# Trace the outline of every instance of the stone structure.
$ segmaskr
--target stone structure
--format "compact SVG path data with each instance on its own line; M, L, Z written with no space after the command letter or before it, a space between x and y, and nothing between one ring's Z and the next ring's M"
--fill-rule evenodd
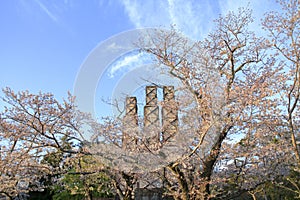
M160 140L160 125L159 112L159 108L157 104L158 100L157 99L157 87L155 86L146 86L146 104L144 107L144 133L147 134L148 142L147 140L147 145L150 145L150 143L155 144L159 142Z
M177 105L175 101L175 97L174 86L164 86L163 89L163 94L164 100L162 110L162 142L165 142L175 134L178 130L178 110Z
M158 146L162 143L166 142L170 138L178 131L178 112L177 105L175 101L175 97L174 86L163 86L163 100L161 108L158 104L157 91L157 86L146 86L145 93L146 103L144 107L144 128L143 130L144 138L147 138L146 143L149 147ZM124 128L122 140L122 147L125 149L132 149L134 145L138 145L138 137L134 138L138 130L137 101L136 97L126 97L126 113L124 119Z
M137 134L134 133L137 132L138 125L137 106L137 101L136 97L127 97L126 99L126 103L125 108L126 106L126 112L123 123L124 123L124 129L122 135L122 148L125 149L130 149L134 148L135 145L137 145L137 137L133 137Z
M146 86L146 103L144 107L144 122L142 134L139 138L137 134L139 126L138 123L138 114L137 101L136 97L126 97L126 113L124 117L124 129L122 137L122 148L130 151L142 144L146 144L148 150L154 150L160 147L163 143L168 141L178 130L178 107L175 101L175 92L173 86L163 86L163 101L160 107L158 103L157 92L157 86ZM150 189L146 188L140 188L138 185L135 191L135 200L168 200L174 198L168 197L163 197L163 188L154 188ZM140 141L146 138L147 139L142 142Z

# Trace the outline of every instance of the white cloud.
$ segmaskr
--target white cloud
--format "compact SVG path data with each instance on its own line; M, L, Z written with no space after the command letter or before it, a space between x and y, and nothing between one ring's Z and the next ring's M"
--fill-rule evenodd
M175 27L191 38L198 39L205 34L211 25L211 21L216 15L214 11L213 7L218 5L208 0L198 1L194 0L189 1L183 0L175 0L153 1L144 1L124 0L122 2L130 20L134 24L136 28L149 27L170 27L170 25L175 25Z
M134 54L126 55L120 58L120 59L113 63L114 64L110 67L108 75L111 78L113 78L117 72L126 70L130 70L143 65L146 63L149 58L147 58L145 53L141 52L140 53Z
M52 22L65 30L73 36L76 34L71 28L70 24L66 23L66 21L64 17L66 12L67 12L74 8L76 2L72 0L64 0L52 2L52 1L33 0L31 1L23 0L19 0L17 6L18 4L17 8L20 9L20 10L19 14L25 15L21 17L26 17L31 16L35 18L36 19L38 19L45 16L51 20Z
M170 24L170 20L167 8L169 4L165 1L147 1L127 0L123 0L122 3L124 6L125 11L128 15L129 18L135 27L138 28L146 27L169 26Z
M48 16L50 18L55 22L59 21L58 20L58 18L46 7L43 3L38 0L35 0L35 1L39 6Z
M212 2L207 0L199 1L174 0L168 0L169 8L169 13L171 20L172 24L178 25L178 29L188 36L194 39L198 39L206 35L207 32L210 28L212 24L211 21L215 16L214 7L218 4L209 3Z
M194 39L201 39L213 28L213 20L217 18L219 14L226 15L230 10L235 11L240 7L244 7L249 4L250 8L253 10L253 14L256 21L249 28L256 29L260 24L260 20L266 11L274 8L275 0L267 0L263 2L260 0L218 0L219 1L203 0L199 1L195 0L172 0L150 1L124 0L122 2L129 18L136 28L149 27L157 27L162 26L167 28L172 24L184 34Z
M117 51L123 49L124 49L124 47L115 43L114 41L113 43L112 43L106 47L108 51Z

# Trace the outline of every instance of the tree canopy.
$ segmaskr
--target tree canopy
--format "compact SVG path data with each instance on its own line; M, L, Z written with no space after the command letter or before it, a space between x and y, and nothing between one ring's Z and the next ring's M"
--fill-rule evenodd
M47 190L53 193L52 199L107 197L116 195L121 199L134 199L134 193L139 187L163 189L164 196L180 200L201 199L267 199L300 198L300 136L299 129L300 65L300 12L298 0L280 1L282 11L266 13L261 26L268 36L257 36L248 26L253 20L249 8L241 8L236 12L231 12L215 20L215 27L204 40L192 42L174 29L167 31L159 29L148 38L140 38L139 48L155 58L156 66L181 82L180 87L176 88L175 98L170 101L157 102L163 110L178 112L178 130L170 133L166 139L156 138L150 134L146 134L143 116L132 118L104 118L100 122L93 119L90 115L79 111L71 94L64 100L60 102L50 93L32 94L28 91L15 92L9 88L3 89L4 95L3 100L7 105L0 115L0 194L12 199L29 192ZM81 136L87 129L93 136L93 141L87 141ZM147 133L163 132L165 127L152 127ZM124 145L124 132L131 143ZM128 126L134 122L136 126Z

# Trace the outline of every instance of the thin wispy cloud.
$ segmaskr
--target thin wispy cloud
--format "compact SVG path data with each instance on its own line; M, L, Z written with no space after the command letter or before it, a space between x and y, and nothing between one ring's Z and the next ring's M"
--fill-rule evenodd
M204 36L205 36L207 32L211 27L212 23L208 23L215 17L214 8L217 4L214 4L209 1L205 0L201 1L197 1L175 0L168 0L169 9L169 13L171 20L171 24L175 24L181 32L182 32L193 39L199 39Z
M175 25L175 27L184 34L193 39L200 39L206 36L208 32L212 29L214 25L213 20L217 18L220 14L225 15L230 11L237 11L239 7L248 7L253 10L255 21L249 28L257 29L261 19L266 11L272 9L275 4L275 0L265 0L262 6L261 0L242 0L238 1L234 0L218 0L214 1L208 0L203 0L199 1L195 0L173 0L151 1L143 1L125 0L122 1L125 10L129 18L136 28L139 28L153 26L160 27L158 26L170 27L170 25Z
M190 37L194 39L198 39L205 35L207 31L206 30L210 28L211 24L210 22L212 18L217 15L214 12L216 4L210 3L212 2L208 0L198 1L175 0L153 1L146 1L146 3L140 1L124 0L122 2L124 6L126 12L129 18L136 28L149 27L149 26L156 27L170 27L170 25L174 25L180 31Z
M122 49L123 49L125 48L121 45L119 45L114 42L112 43L105 48L109 51L118 51Z
M35 1L44 12L44 13L48 15L49 18L55 22L58 22L58 18L46 7L43 3L38 0L35 0Z
M168 2L166 1L139 1L127 0L123 0L122 3L127 14L130 20L136 28L151 27L165 26L169 26L170 24L170 17L168 13Z
M145 53L141 52L140 53L128 55L126 55L120 58L120 59L113 63L114 64L110 67L108 75L110 78L114 78L114 77L118 72L122 72L126 70L131 70L137 67L139 67L146 64L149 59L146 55Z
M19 0L18 3L19 3L20 13L25 16L22 17L29 17L27 16L33 17L37 19L45 17L50 20L56 25L62 28L66 31L72 36L76 36L76 32L72 29L71 25L67 23L67 21L65 17L67 12L72 12L72 10L76 9L76 6L78 6L75 1L71 0L63 0L55 2L46 1L38 0L26 1L28 0Z

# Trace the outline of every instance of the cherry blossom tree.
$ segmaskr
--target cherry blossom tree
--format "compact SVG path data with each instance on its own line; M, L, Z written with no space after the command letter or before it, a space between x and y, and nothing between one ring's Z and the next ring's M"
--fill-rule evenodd
M267 13L263 23L263 27L269 34L268 46L275 51L273 56L277 58L278 65L282 66L286 76L289 76L282 84L282 91L281 100L286 105L283 111L285 116L284 119L287 127L288 127L293 147L293 150L298 163L299 164L300 157L299 148L297 144L297 138L299 138L298 132L299 102L300 89L299 74L299 67L300 55L299 51L300 45L300 20L299 1L295 0L289 1L279 1L283 12L279 13L274 11Z
M15 197L18 193L41 188L40 179L49 174L61 173L61 170L66 167L71 154L75 154L79 155L80 149L71 146L82 142L80 135L81 133L80 128L84 115L79 114L74 111L74 99L70 94L68 98L61 103L55 99L53 95L49 93L44 94L40 93L36 95L31 94L27 91L16 93L9 88L3 89L5 96L2 100L8 104L1 114L0 121L1 133L0 170L0 192L11 198ZM59 163L56 165L50 165L42 162L43 158L48 154L65 156L64 160L65 164Z
M224 178L223 186L229 180L229 176L233 177L236 194L249 193L252 197L257 188L264 183L273 181L279 177L287 175L289 171L289 166L292 156L289 152L292 146L295 149L295 142L289 143L284 134L286 127L284 123L282 105L278 99L281 95L283 90L281 83L286 82L291 83L284 74L285 68L274 59L268 56L269 48L267 39L258 37L252 32L248 30L248 26L252 21L250 9L242 8L236 13L232 12L216 20L216 28L202 41L193 43L179 34L175 31L169 32L160 31L152 37L150 41L144 41L141 46L154 46L143 50L155 56L158 62L158 67L167 66L167 73L180 80L194 100L193 119L198 119L198 125L194 132L195 139L189 155L171 163L167 167L167 172L164 177L170 192L177 199L208 199L213 197L220 198L232 198L232 191L222 191L218 189L214 190L214 186L220 186ZM292 91L288 94L294 99L289 100L289 111L293 111L294 103L298 101L295 92L296 87L293 83ZM221 174L216 167L219 162L222 166L223 171L229 175L218 180L216 177ZM297 44L291 52L298 52ZM293 9L297 10L294 2ZM190 127L195 127L193 123ZM190 123L195 121L189 120Z
M91 192L90 188L100 188L101 184L106 184L107 188L122 199L134 199L134 192L138 186L163 188L165 194L179 200L198 199L234 199L242 196L246 198L267 198L274 194L274 189L282 189L276 194L287 195L292 198L299 196L300 192L299 179L299 97L300 93L299 50L299 0L279 1L283 9L281 13L271 12L266 14L263 24L264 29L270 34L267 38L258 37L247 28L252 21L251 10L243 8L219 17L215 22L215 29L202 41L191 41L174 29L170 31L158 30L148 38L142 38L140 42L141 49L154 57L158 68L182 83L176 90L176 99L171 103L159 102L160 107L178 111L178 130L166 139L155 138L153 134L163 132L165 127L153 127L146 133L142 118L104 118L99 122L94 120L88 115L77 110L72 95L60 102L50 93L31 94L27 91L16 93L9 88L3 89L7 106L0 116L0 193L12 199L21 193L44 188L43 180L59 183L67 190L88 197ZM86 142L82 136L87 131L94 136L92 141ZM69 180L85 184L80 188L76 188ZM99 177L109 177L110 183L99 181ZM124 132L130 140L129 144L124 145ZM136 123L134 127L128 126L132 122ZM285 194L291 190L293 194Z
M299 198L300 194L299 185L300 187L299 176L300 154L299 116L299 106L300 84L299 75L300 51L299 53L300 45L300 2L297 0L291 0L287 1L279 1L281 8L281 13L273 11L267 13L262 23L263 27L268 33L268 38L267 43L273 54L271 56L275 58L277 65L282 67L283 72L283 77L280 81L280 95L278 95L278 105L281 105L281 118L284 128L283 132L284 136L290 138L290 144L293 146L289 149L293 152L293 158L292 162L293 170L292 176L287 179L291 185L290 191L293 191ZM295 178L295 174L298 174L298 178ZM286 185L284 188L287 189Z

